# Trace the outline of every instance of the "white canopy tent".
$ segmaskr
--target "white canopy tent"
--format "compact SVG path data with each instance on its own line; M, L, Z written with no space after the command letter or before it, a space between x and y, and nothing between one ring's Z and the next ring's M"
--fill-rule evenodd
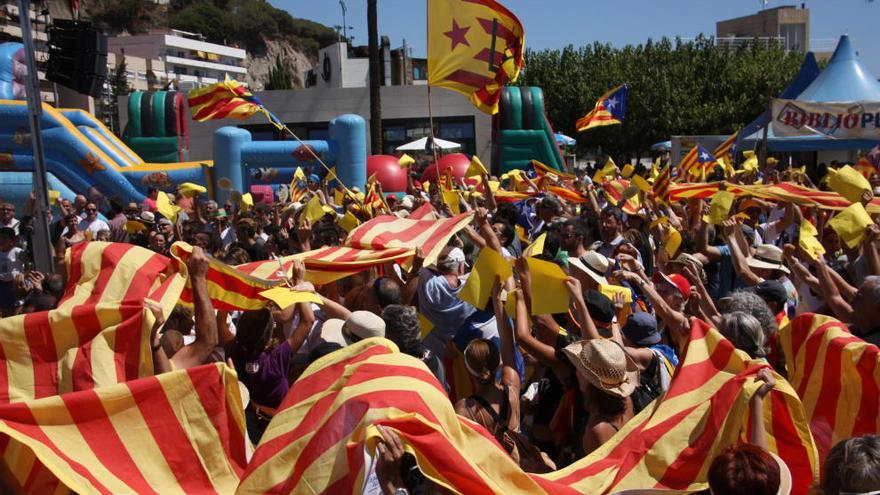
M424 137L397 147L396 150L401 151L424 151L428 150L427 145L428 137ZM434 145L441 150L451 150L461 148L461 144L437 138L434 138Z

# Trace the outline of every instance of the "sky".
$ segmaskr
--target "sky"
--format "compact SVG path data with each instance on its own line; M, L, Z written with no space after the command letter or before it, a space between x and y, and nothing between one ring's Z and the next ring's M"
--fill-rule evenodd
M534 49L561 48L569 44L579 46L599 41L618 46L642 43L649 38L674 37L692 38L701 33L714 35L716 21L752 14L761 9L762 1L756 0L502 0L503 4L515 13L524 24L527 47ZM809 0L805 3L810 10L810 39L826 39L833 46L840 35L848 33L864 64L876 77L880 77L880 31L877 27L880 16L880 0ZM415 57L424 57L426 53L426 0L378 0L379 33L390 37L392 47L400 47L405 39ZM295 17L313 20L329 26L342 25L342 11L338 0L269 0L274 6L287 10ZM346 20L355 44L367 44L366 0L345 0L347 8ZM801 5L799 1L769 0L768 8L786 5Z

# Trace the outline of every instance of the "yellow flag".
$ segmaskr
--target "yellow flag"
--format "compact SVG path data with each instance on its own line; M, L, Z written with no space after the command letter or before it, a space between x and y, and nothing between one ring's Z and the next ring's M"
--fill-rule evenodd
M53 205L57 203L61 196L61 192L57 190L48 190L48 195L49 205Z
M178 189L181 194L187 197L193 197L199 194L203 194L207 192L206 188L200 185L189 182L185 182L180 185Z
M502 87L516 81L523 62L524 31L519 19L508 10L493 2L476 2L464 0L428 0L428 84L445 88L465 94L478 109L490 114L497 113ZM492 52L502 55L490 57L482 54Z
M633 299L632 298L632 292L629 288L613 285L599 284L599 291L613 301L615 294L619 293L623 295L625 303L631 303Z
M563 313L568 312L569 302L569 294L564 282L568 277L559 265L531 257L526 259L532 279L532 315Z
M529 242L528 236L524 228L520 225L515 225L514 228L515 232L517 236L521 241L526 243Z
M466 177L471 177L480 176L484 174L488 175L488 171L482 163L480 159L477 155L474 155L471 161L468 169L466 173Z
M422 313L418 313L418 315L420 326L420 336L422 340L433 330L434 326L432 322L425 317Z
M642 177L638 175L634 175L631 180L631 183L637 187L641 191L646 193L650 191L651 187L646 180Z
M398 164L400 168L408 168L412 165L416 163L414 159L408 154L404 153L398 160Z
M808 220L803 220L800 225L799 238L799 246L814 260L818 258L818 256L825 253L825 249L816 237L818 233L817 229Z
M490 189L493 193L497 191L500 186L500 182L496 181L494 181L488 180L488 185Z
M682 241L682 237L679 231L670 225L668 228L666 239L665 248L666 253L670 259L674 257L678 250L680 246Z
M861 203L853 203L852 205L841 211L833 219L829 220L829 224L850 249L854 248L862 242L866 228L873 222Z
M241 201L241 205L242 211L247 212L252 208L254 204L253 197L251 193L242 194Z
M742 165L742 169L747 172L754 172L758 170L759 166L757 157L754 151L747 150L742 152L746 159Z
M305 217L309 222L313 224L318 221L322 219L327 212L325 208L321 203L317 196L313 196L306 206L306 209L304 213Z
M594 183L601 183L605 177L616 173L618 169L613 159L609 156L605 164L601 170L597 171L594 175L592 179Z
M870 184L864 176L850 166L846 165L838 170L829 169L827 177L829 187L849 201L854 203L860 202L863 194L872 189Z
M448 190L442 187L441 190L442 198L444 202L450 209L456 215L460 213L460 208L459 197L458 193L454 190Z
M305 302L310 302L318 304L323 304L321 297L316 293L309 291L300 291L292 290L285 286L271 288L260 293L260 295L276 304L282 310L295 304Z
M542 254L544 249L544 246L547 234L543 232L535 241L528 246L526 248L523 252L523 256L527 257L536 256Z
M711 224L719 225L729 217L729 212L735 197L734 194L728 191L717 191L710 202L710 210L708 215L704 217L704 221Z
M123 227L123 230L127 233L131 234L135 234L144 230L146 230L146 225L138 221L132 220L128 220Z
M355 228L360 225L359 219L350 211L346 211L345 215L338 222L339 226L348 232L351 232Z
M180 212L181 208L171 203L170 199L166 193L159 190L156 202L157 202L157 209L159 213L173 223L177 223L178 213Z
M502 284L512 273L512 267L510 262L504 259L499 252L487 247L482 249L467 280L459 293L460 298L478 308L484 308L491 296L496 276L501 278Z
M334 180L338 180L336 173L336 168L335 166L331 168L330 169L325 178L325 182L329 183L329 182Z
M634 166L630 164L626 164L622 170L620 175L624 178L628 178L632 175L635 170Z

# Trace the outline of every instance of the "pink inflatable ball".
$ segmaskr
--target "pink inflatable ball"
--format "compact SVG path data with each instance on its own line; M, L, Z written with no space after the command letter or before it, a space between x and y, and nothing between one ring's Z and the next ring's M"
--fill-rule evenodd
M460 179L465 177L470 164L471 159L467 155L459 153L455 153L446 155L440 158L439 163L440 174L445 176L446 170L451 170L451 173L456 182ZM422 181L435 181L437 178L437 166L431 163L424 171L421 178ZM478 181L474 179L469 179L465 182L469 184L476 184Z
M408 169L399 167L398 158L390 155L373 155L367 157L367 178L375 173L379 182L382 186L383 191L387 193L394 192L405 192L407 188L407 177Z

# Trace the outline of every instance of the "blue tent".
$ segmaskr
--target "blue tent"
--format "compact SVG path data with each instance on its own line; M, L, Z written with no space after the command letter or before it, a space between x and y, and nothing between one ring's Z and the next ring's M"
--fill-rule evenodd
M781 94L779 98L819 102L880 101L880 82L861 64L848 36L842 35L827 67L817 75L818 68L811 53L808 53L801 70L787 89ZM771 127L768 131L768 147L770 151L804 151L869 149L879 143L873 140L834 139L824 135L785 137L776 137ZM742 139L736 144L738 149L748 149L757 145L762 138L765 114L763 114L741 132Z

